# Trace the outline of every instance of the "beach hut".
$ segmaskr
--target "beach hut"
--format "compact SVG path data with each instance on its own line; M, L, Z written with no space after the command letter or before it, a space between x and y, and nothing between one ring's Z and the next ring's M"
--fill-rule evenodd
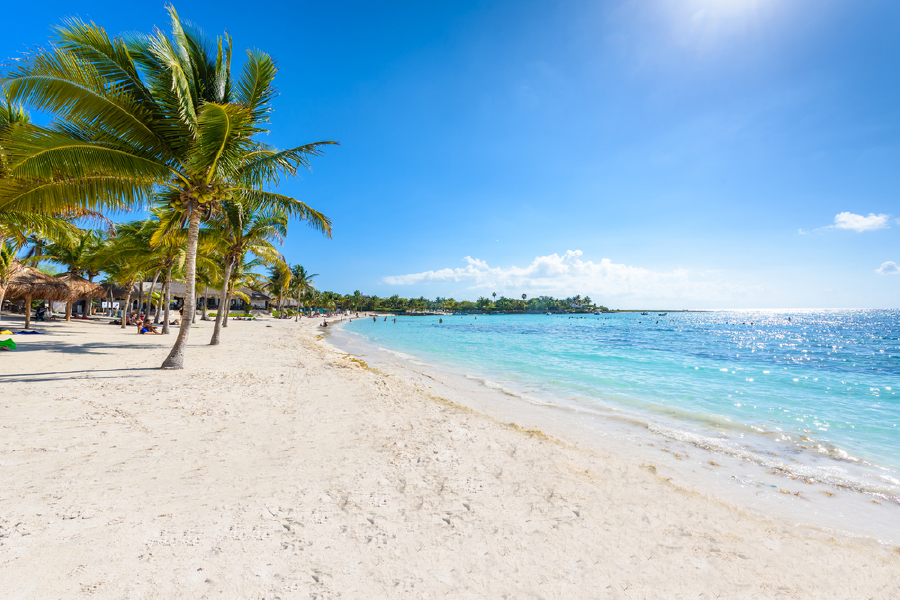
M31 300L36 299L41 299L49 301L68 299L70 292L69 288L65 283L30 266L20 264L6 286L3 295L4 299L13 300L25 299L25 328L29 329L31 318Z
M91 282L75 274L67 272L56 276L56 279L64 283L68 288L70 292L68 298L66 298L66 321L71 321L71 316L73 303L81 299L85 299L85 308L82 316L85 318L90 314L90 300L94 298L101 298L107 295L106 289L100 284Z

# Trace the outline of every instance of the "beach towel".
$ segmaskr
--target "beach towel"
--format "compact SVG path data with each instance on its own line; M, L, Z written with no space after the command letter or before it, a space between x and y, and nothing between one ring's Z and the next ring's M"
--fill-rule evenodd
M5 340L0 340L0 350L12 350L16 349L16 343L11 339L7 339Z
M15 333L21 335L26 334L41 334L42 332L31 330L23 330Z
M13 332L9 330L0 330L0 335L13 335Z

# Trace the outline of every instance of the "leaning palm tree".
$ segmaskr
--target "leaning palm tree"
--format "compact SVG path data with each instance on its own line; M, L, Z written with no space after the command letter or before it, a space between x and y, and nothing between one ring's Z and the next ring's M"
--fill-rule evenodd
M233 266L227 289L228 293L222 300L219 311L224 312L223 327L227 326L227 321L232 298L236 295L249 304L250 298L239 289L243 287L259 291L266 288L269 280L255 271L267 263L261 259L244 254Z
M220 219L213 223L215 236L220 240L219 250L223 258L224 271L221 300L224 304L231 281L231 272L235 265L240 264L245 255L249 252L268 264L278 262L281 257L272 242L282 243L287 233L288 215L279 209L268 213L254 211L253 203L243 204L234 201L223 203ZM220 334L227 308L218 311L210 345L219 345Z
M176 228L185 229L185 321L191 323L194 310L198 235L201 223L219 214L221 203L237 194L262 206L276 207L330 236L331 220L302 202L268 189L286 175L294 176L300 167L309 167L309 157L319 155L321 145L335 142L318 142L278 151L257 140L267 132L272 99L277 95L273 82L277 69L271 57L259 51L248 51L241 75L234 81L231 74L232 41L227 34L210 43L197 29L183 23L170 5L171 36L157 30L150 36L110 37L102 27L73 18L57 29L53 46L21 59L2 82L12 101L54 113L59 120L47 126L28 125L7 130L0 142L8 157L10 178L0 181L0 210L7 208L49 214L76 201L88 210L133 209L148 204L171 207L173 214L157 235L161 236ZM162 368L182 368L190 327L183 326Z

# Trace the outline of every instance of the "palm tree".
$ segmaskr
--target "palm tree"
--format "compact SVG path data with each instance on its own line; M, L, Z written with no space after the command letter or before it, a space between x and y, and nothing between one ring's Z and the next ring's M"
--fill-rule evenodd
M6 129L1 143L8 157L10 177L0 181L0 209L23 209L50 215L75 203L87 209L132 209L150 203L170 206L177 215L164 225L160 235L175 227L186 228L185 253L186 296L183 319L190 324L194 310L198 235L201 222L219 214L221 203L235 196L282 210L330 236L331 220L302 202L266 189L286 175L295 175L327 142L316 142L278 152L255 139L266 132L272 100L277 94L273 82L277 69L271 57L259 51L249 51L239 79L231 79L232 41L227 34L213 43L182 21L170 5L171 37L158 30L148 36L110 37L102 27L73 18L56 29L55 46L20 60L3 82L11 100L54 113L61 120L46 127L31 125ZM183 326L162 368L181 369L190 328Z
M298 303L295 321L299 320L300 306L300 299L306 297L310 291L315 289L313 280L319 274L311 274L307 272L303 266L298 264L291 266L290 292L296 299Z
M196 279L197 295L200 299L202 308L202 320L207 320L207 303L208 299L203 291L213 287L215 283L221 275L220 275L218 267L212 260L209 265L205 265L198 263L197 268Z
M87 230L82 232L69 243L51 243L43 246L41 254L35 258L50 259L65 266L68 272L74 275L87 277L91 281L101 272L101 263L97 259L104 241L102 232L95 230ZM70 322L73 302L71 300L67 302L65 319ZM90 306L86 303L83 318L87 318L90 311Z
M304 300L312 312L318 306L321 301L322 296L321 292L312 287L304 294Z
M234 266L242 261L244 256L249 252L268 264L272 264L281 259L280 255L273 245L273 241L281 243L287 234L288 217L284 211L278 210L268 213L253 211L253 205L248 209L238 202L224 202L220 216L214 223L212 232L220 241L220 251L223 257L224 272L220 308L217 314L210 345L219 345L220 333L228 307L225 303L231 279L231 272Z
M17 260L16 256L21 248L19 244L4 244L2 238L0 238L0 313L2 313L2 306L8 284L14 274L19 270L21 263Z
M232 296L236 295L246 302L250 300L246 295L239 291L239 287L246 287L255 290L261 290L266 287L268 280L254 271L265 264L260 258L248 258L248 254L244 254L240 259L232 268L228 293L225 298L221 300L219 310L224 312L223 327L227 326L227 322Z
M270 266L269 271L267 287L269 291L277 296L277 300L276 309L281 317L282 301L284 295L288 293L290 287L291 275L290 269L285 262L279 261Z

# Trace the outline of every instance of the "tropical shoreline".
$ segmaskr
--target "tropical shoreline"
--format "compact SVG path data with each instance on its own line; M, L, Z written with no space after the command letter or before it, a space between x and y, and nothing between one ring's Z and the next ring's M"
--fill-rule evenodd
M251 597L483 597L540 595L546 598L695 596L702 593L732 597L889 597L899 593L900 551L862 540L848 540L753 517L675 486L647 467L555 441L538 433L502 423L449 402L415 380L380 371L323 343L318 319L263 320L228 324L225 346L205 346L211 324L199 322L187 350L191 366L175 373L154 368L169 346L165 337L137 336L97 321L47 325L44 336L25 336L17 352L4 355L6 401L0 404L2 475L0 503L0 573L9 597Z
M516 383L489 369L477 369L419 354L412 356L391 346L388 339L379 339L377 343L352 330L342 335L343 327L328 336L343 350L391 372L400 373L440 390L440 394L461 405L506 422L541 431L570 444L640 464L650 464L673 483L762 518L773 518L802 527L815 527L830 534L873 539L889 546L900 541L900 514L891 489L877 490L877 482L861 479L851 463L824 461L816 455L801 456L748 428L735 439L734 430L727 434L723 428L666 413L636 412L612 405L587 405Z

